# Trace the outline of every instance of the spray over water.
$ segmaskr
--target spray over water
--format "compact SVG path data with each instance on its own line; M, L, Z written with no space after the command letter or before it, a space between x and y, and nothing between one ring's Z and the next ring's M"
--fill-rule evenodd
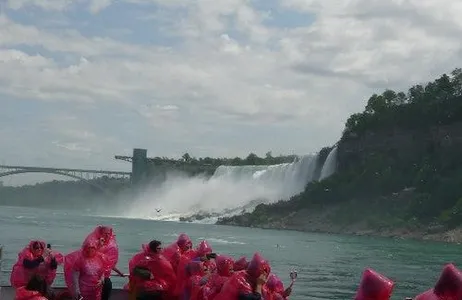
M187 217L198 214L208 215L207 219L202 219L201 222L214 222L218 216L228 216L246 211L250 213L259 203L272 203L282 200L286 200L293 196L302 192L308 182L314 180L318 155L300 156L295 162L275 165L255 166L222 166L218 167L212 177L208 178L201 176L189 177L183 174L173 173L167 174L166 180L161 183L151 185L136 199L125 208L122 216L132 218L152 219L177 221L182 217Z

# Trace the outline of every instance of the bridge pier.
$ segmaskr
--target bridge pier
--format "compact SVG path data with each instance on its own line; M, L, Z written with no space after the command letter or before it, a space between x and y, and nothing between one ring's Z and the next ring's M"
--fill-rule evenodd
M132 185L137 185L144 181L146 177L148 170L148 166L147 149L143 149L135 148L134 150L133 148L132 168L131 181Z

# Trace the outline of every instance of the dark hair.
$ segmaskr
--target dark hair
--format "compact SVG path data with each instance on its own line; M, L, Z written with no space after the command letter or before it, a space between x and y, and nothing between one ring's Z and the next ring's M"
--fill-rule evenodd
M161 246L162 243L160 241L156 240L152 240L149 244L149 249L153 252L158 252L158 247Z
M37 274L36 274L31 277L26 286L26 289L30 291L37 291L44 296L46 296L48 291L48 289L46 281L45 282L44 278Z
M32 244L32 249L43 249L43 245L38 241L34 241Z
M217 257L217 254L215 253L208 253L210 254L206 254L207 260L214 259L218 258Z

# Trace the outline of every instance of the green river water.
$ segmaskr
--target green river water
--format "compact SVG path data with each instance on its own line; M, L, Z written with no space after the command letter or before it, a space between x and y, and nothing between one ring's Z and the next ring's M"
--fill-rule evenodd
M2 269L11 269L18 251L27 244L30 239L44 239L53 245L54 249L66 253L78 247L86 234L97 224L108 224L114 226L120 249L119 268L126 273L128 259L140 249L140 245L152 239L159 239L168 244L180 233L185 231L195 241L205 238L211 243L217 253L224 253L237 257L244 255L250 256L256 251L260 251L271 263L274 272L288 283L288 274L293 266L298 270L299 277L294 289L292 300L311 299L352 299L364 268L370 267L394 280L396 284L393 299L403 299L407 296L414 296L432 286L438 277L444 263L453 262L458 266L462 261L461 245L393 239L305 233L298 232L266 230L198 224L190 224L171 222L87 216L72 212L0 206L0 244L4 245L4 259ZM115 287L124 285L124 279L116 278L114 282ZM8 274L3 273L1 284L8 284ZM62 284L62 279L58 278L57 284Z

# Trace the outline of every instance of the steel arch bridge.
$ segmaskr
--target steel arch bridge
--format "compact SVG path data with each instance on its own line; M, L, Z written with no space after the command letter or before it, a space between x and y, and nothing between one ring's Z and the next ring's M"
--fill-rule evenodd
M105 189L99 185L94 183L92 180L104 176L115 178L130 178L132 173L130 172L99 170L74 169L64 168L54 168L40 167L22 166L0 165L0 178L3 177L19 174L30 173L43 173L54 174L64 176L75 179L80 180L102 191L105 191Z

